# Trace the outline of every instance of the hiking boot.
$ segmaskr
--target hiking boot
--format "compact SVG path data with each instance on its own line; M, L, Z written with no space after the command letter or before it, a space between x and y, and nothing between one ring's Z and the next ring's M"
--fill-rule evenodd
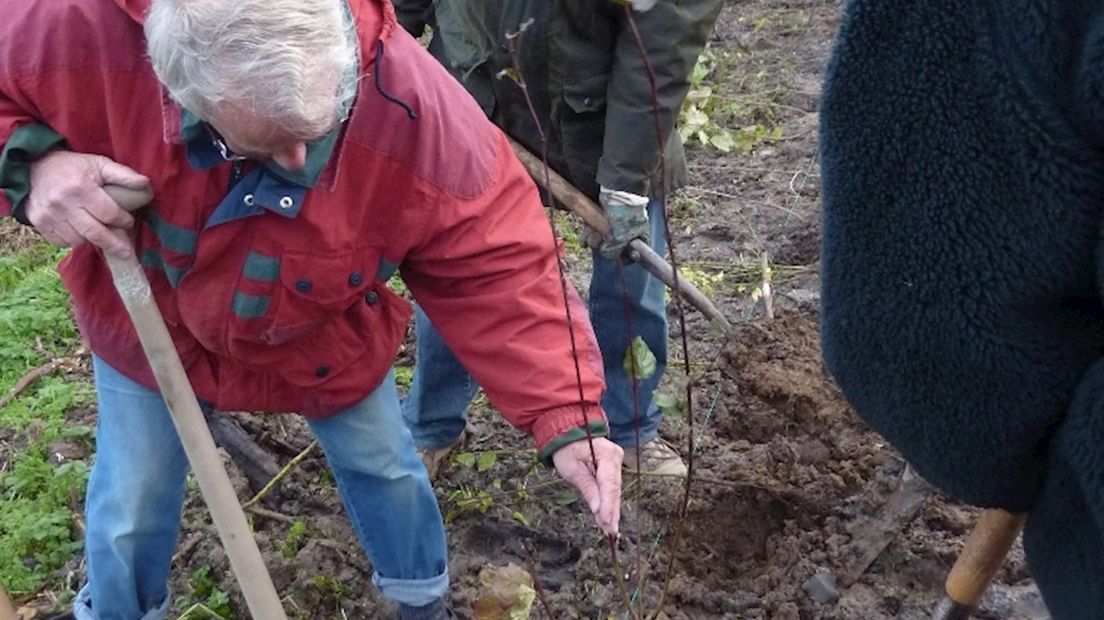
M623 468L626 472L660 476L686 477L688 470L680 455L669 445L661 439L657 438L647 442L638 448L624 448ZM637 465L638 451L639 453L639 471Z
M437 448L418 448L417 452L426 468L430 480L434 480L442 467L447 461L454 450L460 446L465 437L466 433L462 432L460 436L452 442Z

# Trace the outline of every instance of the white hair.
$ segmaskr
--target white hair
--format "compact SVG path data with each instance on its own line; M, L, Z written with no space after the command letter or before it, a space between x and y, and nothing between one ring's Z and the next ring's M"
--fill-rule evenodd
M153 0L144 28L153 69L177 102L203 120L210 120L213 110L226 105L243 107L261 118L282 124L288 133L307 140L320 136L333 127L351 103L356 91L357 41L354 23L344 0Z

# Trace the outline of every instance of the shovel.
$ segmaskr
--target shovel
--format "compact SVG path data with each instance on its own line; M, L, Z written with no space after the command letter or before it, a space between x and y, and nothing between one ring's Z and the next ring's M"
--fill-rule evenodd
M194 473L252 617L261 620L286 620L286 615L215 445L170 335L166 327L142 268L134 255L124 260L105 253L117 289L131 318ZM104 186L105 192L128 212L146 205L153 198L149 192L114 186ZM123 230L115 230L116 234L129 244L129 239Z
M541 160L511 138L510 142L518 158L536 183L545 189L568 210L574 213L588 225L602 235L608 235L611 226L601 209L589 198L560 175L544 165ZM635 239L628 244L626 252L629 259L637 263L721 327L726 335L730 335L733 329L731 324L720 310L698 289L684 278L679 277L676 285L672 266L640 239Z

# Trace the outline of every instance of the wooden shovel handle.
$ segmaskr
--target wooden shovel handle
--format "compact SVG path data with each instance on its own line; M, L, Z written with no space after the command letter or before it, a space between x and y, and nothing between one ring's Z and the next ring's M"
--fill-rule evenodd
M188 378L141 266L134 255L125 259L105 254L116 287L134 326L210 513L252 617L265 620L286 620L285 612L216 447ZM148 191L134 190L118 186L105 186L104 191L126 210L132 211L148 203L152 196ZM125 231L115 230L116 235L130 243Z
M105 185L103 189L120 207L129 212L134 211L146 205L152 200L153 196L152 191L148 188L138 189L134 189L118 185Z
M962 552L956 561L946 581L946 592L955 601L963 605L975 606L979 603L989 585L1004 562L1024 525L1026 514L1014 514L998 509L991 509L983 512L978 522L971 533Z
M990 509L984 511L971 533L963 550L956 561L945 583L946 596L933 615L933 620L956 620L967 618L980 602L990 584L1001 567L1024 525L1027 514L1014 514L998 509Z
M16 612L7 594L1 586L0 588L0 620L17 620Z

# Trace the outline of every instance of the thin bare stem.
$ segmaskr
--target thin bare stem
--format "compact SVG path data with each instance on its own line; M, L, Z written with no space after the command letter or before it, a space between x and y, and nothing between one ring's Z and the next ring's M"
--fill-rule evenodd
M554 219L551 214L552 204L545 204L547 211L553 245L565 308L567 325L577 383L579 400L584 420L584 427L592 461L593 470L597 476L598 463L594 447L594 437L590 427L588 408L583 390L579 359L572 315L568 282L562 256L559 250L559 237ZM510 54L516 76L515 82L520 88L530 114L536 128L540 142L541 157L545 173L545 187L551 187L550 171L547 138L533 103L524 78L519 55L521 37L529 22L525 22L518 32L507 36ZM624 601L629 601L616 548L617 540L616 536L607 536L617 581Z
M243 504L242 508L248 510L257 504L264 497L304 459L308 456L317 445L317 440L313 441L304 449L290 461L250 500Z
M594 471L598 470L597 458L594 449L587 404L583 390L582 381L567 278L558 241L559 237L553 216L549 215L550 228L565 310L567 327L569 336L581 410L584 420L584 427L592 459ZM546 188L550 180L548 176L548 155L547 138L524 79L519 54L520 42L523 34L530 22L522 23L518 32L507 36L510 53L516 74L515 82L521 90L528 110L536 128L541 147L541 156L546 174ZM550 214L551 204L544 204Z
M632 316L632 305L628 292L628 285L625 266L618 258L618 267L627 331L629 336L628 351L632 372L630 376L634 418L634 445L638 447L635 453L635 467L636 481L640 481L642 450L639 449L641 444L640 425L639 381L637 377L637 372L640 367L636 355L636 350L633 345L634 335ZM637 552L636 556L637 572L637 593L643 588L643 556ZM637 484L635 498L638 505L642 502L642 485ZM639 510L634 515L636 519L636 529L641 532L640 525ZM643 597L639 601L641 609L638 611L643 615Z
M549 602L546 594L539 581L535 557L529 546L523 540L521 544L526 553L530 574L533 579L533 586L536 594L549 619L556 620L557 616L554 612Z
M694 469L694 452L695 436L693 402L693 384L684 306L681 296L675 294L674 299L678 311L681 344L683 351L689 443L690 447L687 460L687 474L682 501L674 527L674 538L661 597L653 617L658 617L664 608L671 584L674 560L682 535L681 521L688 512ZM665 196L666 173L665 146L660 116L656 73L638 29L630 6L627 2L623 7L625 18L643 60L651 90L653 114L659 158L659 196L661 200L666 241L676 290L680 279L676 248L673 239Z

